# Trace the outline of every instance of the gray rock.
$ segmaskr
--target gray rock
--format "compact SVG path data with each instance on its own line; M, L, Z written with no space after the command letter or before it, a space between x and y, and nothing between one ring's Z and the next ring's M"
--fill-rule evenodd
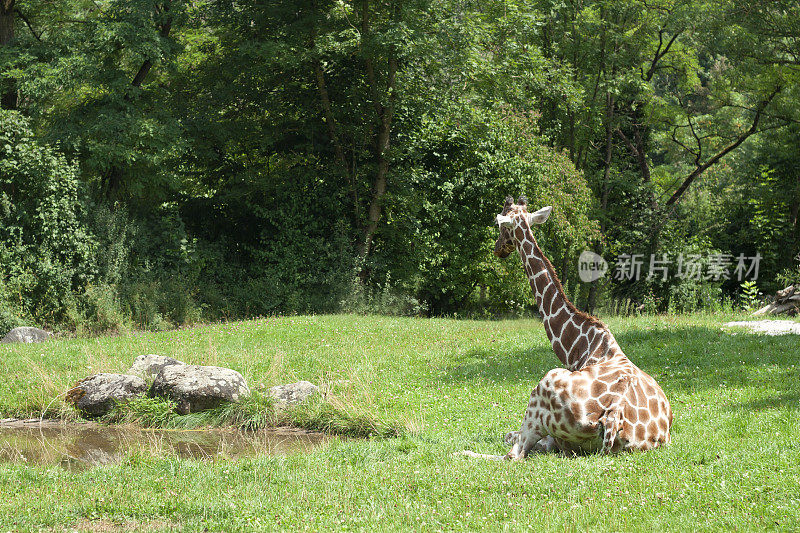
M299 382L272 387L269 391L270 396L285 404L295 404L303 402L306 398L318 391L318 387L307 381L299 381Z
M50 337L50 333L44 330L33 327L18 327L13 329L0 340L0 343L15 343L19 342L24 343L34 343L46 341Z
M105 415L113 408L115 404L127 401L145 394L147 386L144 380L138 377L121 374L100 373L81 380L67 394L66 401L76 407L84 415L88 417L97 417Z
M152 354L138 356L134 361L127 374L137 376L146 379L152 379L156 377L164 367L172 365L183 365L186 364L173 358Z
M181 414L187 414L191 412L197 412L216 407L225 402L237 402L244 397L249 396L250 390L241 374L231 369L212 366L186 365L169 365L164 367L156 377L150 389L150 395L168 398L177 403L177 411Z

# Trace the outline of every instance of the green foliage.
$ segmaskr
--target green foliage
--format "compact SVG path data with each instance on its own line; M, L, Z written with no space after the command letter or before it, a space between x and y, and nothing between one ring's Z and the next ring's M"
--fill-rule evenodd
M758 307L759 301L759 290L756 281L746 281L741 284L740 302L739 300L740 307L746 311L752 311Z
M65 320L75 304L75 294L81 292L95 275L91 262L94 245L83 220L80 199L80 185L76 166L48 146L36 140L29 121L16 112L0 110L0 305L4 308L3 325L7 327L25 321L43 324L57 324Z
M405 314L493 316L528 314L533 302L517 262L493 259L491 221L506 194L527 194L532 204L554 204L554 216L536 234L572 297L587 298L590 287L580 284L573 264L582 250L677 257L685 240L706 250L763 257L761 287L772 291L799 251L797 121L800 113L795 43L788 39L800 15L788 2L684 1L486 2L478 6L444 0L378 3L122 1L116 0L49 2L17 0L14 38L0 47L0 87L19 89L19 113L2 114L3 162L0 240L0 328L35 322L89 333L134 327L161 330L209 319L340 310ZM687 312L738 290L738 283L648 282L634 286L612 280L596 294L639 306L649 294L659 311Z
M791 285L800 285L800 266L796 266L795 268L790 268L786 269L778 274L776 278L780 286L785 287Z
M277 408L274 399L254 390L251 395L237 403L226 403L218 407L201 412L182 415L176 413L174 402L159 398L143 397L115 405L114 409L103 418L104 423L134 424L148 428L189 429L234 426L254 430L286 425L324 432L333 435L340 435L358 438L377 437L387 438L401 436L407 432L406 425L387 416L376 415L367 407L344 402L333 397L325 398L320 395L314 395L298 406Z
M104 422L110 422L128 424L134 423L144 427L165 427L174 416L175 404L171 401L158 398L141 397L125 402L116 404L114 409L104 417Z
M402 436L408 431L405 425L385 415L381 416L370 412L362 407L337 401L330 401L323 399L319 394L309 398L304 402L287 413L292 425L308 429L323 431L331 434L348 436L357 438L378 437L388 438Z
M447 121L445 110L434 120L428 121L409 149L407 159L408 173L403 182L403 194L394 195L386 208L387 220L375 253L376 271L387 272L403 291L413 294L435 314L488 310L504 315L535 305L518 260L500 261L491 254L498 233L493 223L506 195L526 194L532 208L554 205L553 217L540 229L539 243L555 263L561 266L598 236L597 225L587 217L593 200L581 176L565 156L546 148L544 140L533 134L519 135L535 129L535 117L503 109L490 113L478 113L471 110L456 112Z

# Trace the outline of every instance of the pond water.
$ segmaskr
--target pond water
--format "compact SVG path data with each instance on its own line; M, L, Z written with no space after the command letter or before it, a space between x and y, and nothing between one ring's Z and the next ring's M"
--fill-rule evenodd
M93 467L118 463L132 454L160 457L171 456L204 460L233 459L266 455L282 455L307 452L321 445L331 438L323 434L288 428L280 428L256 431L244 431L232 429L176 430L154 430L90 424L63 424L14 421L14 423L0 423L0 461L39 465L59 465L70 470L81 470Z

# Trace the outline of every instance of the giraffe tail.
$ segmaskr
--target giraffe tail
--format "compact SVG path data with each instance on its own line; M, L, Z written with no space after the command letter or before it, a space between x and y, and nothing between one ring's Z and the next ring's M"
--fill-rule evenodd
M501 461L505 460L505 456L499 455L483 454L477 453L469 450L465 450L460 452L456 452L451 455L456 456L465 456L473 458L484 459L496 461Z

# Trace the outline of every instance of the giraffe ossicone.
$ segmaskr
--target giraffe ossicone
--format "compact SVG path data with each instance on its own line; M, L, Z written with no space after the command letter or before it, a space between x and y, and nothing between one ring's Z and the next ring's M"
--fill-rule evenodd
M515 204L512 197L507 197L502 211L496 218L500 231L494 253L501 258L507 257L515 248L520 256L544 324L545 331L557 357L568 368L557 368L548 372L531 393L520 430L509 433L505 440L512 447L505 459L522 459L532 451L593 452L611 453L623 450L646 450L669 443L673 416L669 402L657 382L628 359L606 325L596 318L578 310L567 297L551 263L543 253L534 237L531 226L545 222L553 208L549 206L532 213L527 212L527 201L523 196Z

